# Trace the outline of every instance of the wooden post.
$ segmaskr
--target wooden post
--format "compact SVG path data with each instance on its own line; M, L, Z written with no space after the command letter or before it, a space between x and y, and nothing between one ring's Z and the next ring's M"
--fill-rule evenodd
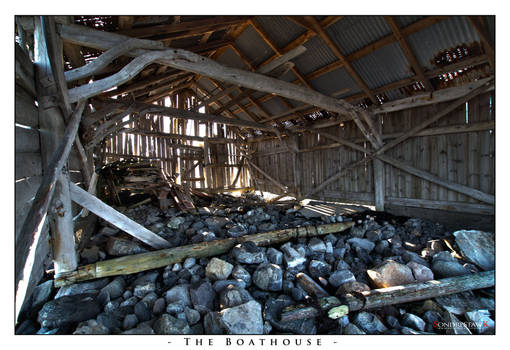
M261 246L280 244L294 238L319 236L331 233L338 233L346 230L355 224L351 222L342 223L328 224L316 226L307 226L267 232L235 238L231 238L183 246L151 252L126 256L114 259L97 262L97 263L79 267L76 271L70 272L55 279L55 286L58 287L92 279L110 276L130 274L157 268L165 266L182 261L189 257L199 258L220 255L226 253L237 244L249 241Z

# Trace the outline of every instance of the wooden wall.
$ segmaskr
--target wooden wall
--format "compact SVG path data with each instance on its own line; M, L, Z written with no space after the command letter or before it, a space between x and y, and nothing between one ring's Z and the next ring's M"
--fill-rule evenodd
M481 127L482 131L467 132L460 130L461 126L476 127L495 120L495 109L494 92L488 92L477 97L427 128L429 135L412 137L385 153L398 160L447 180L474 188L490 194L495 194L495 130L486 126ZM387 204L414 206L425 208L469 211L493 215L493 207L482 203L470 197L442 187L385 164L385 200ZM297 167L301 171L298 175L301 193L306 193L337 172L340 167L344 167L361 159L365 154L344 146L333 148L327 148L333 142L310 132L299 136L299 149ZM373 162L369 162L364 166L347 171L345 175L320 192L315 194L313 198L327 200L346 201L359 203L374 204ZM255 160L260 167L284 185L292 187L294 179L293 162L293 155L281 141L270 140L251 145L252 149L256 151ZM377 116L381 125L385 142L417 125L429 116L447 106L449 102L395 112ZM325 131L358 143L360 146L368 147L354 122L346 122L336 127L327 129ZM263 190L278 193L282 191L269 182L257 177ZM448 126L460 126L457 128L444 129Z
M215 123L194 121L155 115L145 115L138 117L126 116L135 119L125 125L125 129L107 139L101 150L105 155L106 163L128 158L148 159L156 161L168 176L179 174L176 182L188 184L193 188L205 188L213 190L218 190L232 187L232 183L236 175L241 156L240 151L233 143L215 142L220 139L238 140L237 134L231 127ZM197 100L185 95L175 95L170 98L170 105L184 109L193 107L192 103ZM247 170L244 166L235 187L240 188L249 187L249 176ZM167 134L194 136L211 139L210 142L191 140L174 137ZM158 102L164 106L164 101Z

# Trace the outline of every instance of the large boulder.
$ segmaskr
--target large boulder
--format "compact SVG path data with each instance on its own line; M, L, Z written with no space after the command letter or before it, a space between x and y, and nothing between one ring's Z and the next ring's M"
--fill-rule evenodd
M263 334L263 322L261 305L255 300L250 301L241 305L225 309L220 312L220 316L222 327L226 329L227 334Z
M38 321L42 327L50 329L68 325L95 318L101 311L99 304L91 294L80 294L78 295L65 296L48 302L43 306L38 315Z
M213 280L220 280L227 279L230 275L234 267L233 265L223 260L216 258L212 258L206 267L205 273L207 277Z
M266 263L258 266L258 267L253 274L253 283L259 288L266 291L279 291L282 289L283 277L283 273L281 268L278 265Z
M401 285L409 284L415 282L411 268L405 265L396 262L392 260L387 260L382 263L375 268L367 270L367 274L374 285L378 288L382 288L394 286Z
M202 282L197 285L190 288L189 292L192 304L193 304L194 308L200 311L200 309L207 311L207 310L212 311L214 308L214 299L216 294L210 282L206 280Z
M164 314L154 322L153 328L156 334L165 335L191 334L192 333L191 329L186 321L176 318L168 314Z
M453 233L456 243L465 259L486 271L495 269L495 257L494 234L492 233L474 230L461 230Z

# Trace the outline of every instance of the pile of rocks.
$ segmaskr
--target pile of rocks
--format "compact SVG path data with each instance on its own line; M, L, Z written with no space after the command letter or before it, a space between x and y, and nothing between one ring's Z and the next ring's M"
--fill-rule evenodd
M420 303L387 307L368 312L355 312L333 320L323 317L282 322L281 313L285 308L302 303L313 303L317 298L409 283L472 273L484 269L478 262L486 263L483 257L467 258L470 247L464 244L461 256L450 251L440 238L450 235L440 225L417 219L391 217L387 214L365 213L349 217L335 216L307 218L301 214L299 208L270 205L249 208L241 205L218 208L200 208L198 215L176 213L171 209L163 215L158 208L147 206L128 211L127 215L169 240L173 246L228 237L235 237L282 228L354 220L356 225L344 233L298 240L273 247L259 247L250 242L237 245L229 253L215 257L198 259L193 258L159 269L132 275L102 279L61 288L55 295L50 283L42 284L35 292L32 305L38 312L37 319L27 319L18 329L18 333L59 334L308 334L400 334L448 333L437 324L458 317L461 321L478 320L474 324L490 324L489 328L471 328L471 332L493 332L494 302L489 290L483 295L470 292L461 302L437 298ZM149 249L138 242L121 237L122 233L104 226L96 237L97 255L82 255L83 261L90 262L108 257L137 253ZM478 302L475 309L466 306L466 298Z

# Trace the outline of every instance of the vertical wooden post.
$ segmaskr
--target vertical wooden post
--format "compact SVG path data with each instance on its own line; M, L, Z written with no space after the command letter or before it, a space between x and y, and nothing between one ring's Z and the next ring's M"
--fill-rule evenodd
M374 187L375 203L376 211L384 211L385 193L385 176L384 163L378 159L373 159L374 177ZM382 115L379 114L375 117L377 118L376 123L373 127L376 132L376 139L379 140L377 136L382 135L382 120L381 122ZM382 141L378 144L382 147ZM368 119L370 118L368 115Z
M302 195L301 190L301 168L300 164L299 141L299 137L296 133L292 138L295 151L292 152L293 157L292 158L293 163L294 183L294 190L298 200L300 200Z

